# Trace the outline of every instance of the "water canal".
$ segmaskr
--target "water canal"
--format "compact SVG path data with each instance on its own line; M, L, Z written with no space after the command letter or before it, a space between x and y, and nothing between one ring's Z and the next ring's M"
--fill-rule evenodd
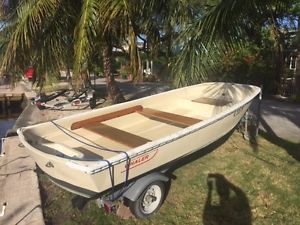
M7 102L9 101L5 100L0 101L0 137L1 139L6 136L7 131L13 128L17 119L21 113L23 109L23 99L21 99L19 100ZM0 145L0 150L1 152L2 145Z

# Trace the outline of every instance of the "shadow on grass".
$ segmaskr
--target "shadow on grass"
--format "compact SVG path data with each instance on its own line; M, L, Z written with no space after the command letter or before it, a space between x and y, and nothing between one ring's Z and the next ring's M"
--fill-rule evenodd
M82 197L82 196L75 195L72 199L71 198L73 208L77 208L79 210L83 210L85 206L90 200L90 199Z
M254 126L248 126L248 129L247 138L245 138L245 133L244 135L244 139L248 140L250 145L255 153L259 152L258 151L258 147L257 136L256 127Z
M220 225L218 224L226 225L236 225L240 224L247 225L252 225L252 215L250 206L246 195L241 189L230 182L221 174L209 174L207 179L208 191L203 214L203 225Z

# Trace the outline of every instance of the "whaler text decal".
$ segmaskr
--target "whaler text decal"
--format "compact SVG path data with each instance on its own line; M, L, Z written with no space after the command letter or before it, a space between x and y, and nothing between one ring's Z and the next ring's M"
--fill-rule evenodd
M148 152L146 153L131 159L129 166L129 170L130 169L134 168L150 160L155 156L158 151L158 149L155 150L150 152ZM125 165L125 169L122 173L126 171L127 167L128 167L126 163Z

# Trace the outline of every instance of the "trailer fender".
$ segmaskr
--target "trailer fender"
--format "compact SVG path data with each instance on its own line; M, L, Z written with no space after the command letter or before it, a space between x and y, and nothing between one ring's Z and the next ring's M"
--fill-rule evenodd
M169 178L165 175L161 173L157 172L155 172L142 177L135 181L133 185L123 194L123 198L124 197L132 201L136 201L138 198L146 188L148 185L155 181L169 182Z

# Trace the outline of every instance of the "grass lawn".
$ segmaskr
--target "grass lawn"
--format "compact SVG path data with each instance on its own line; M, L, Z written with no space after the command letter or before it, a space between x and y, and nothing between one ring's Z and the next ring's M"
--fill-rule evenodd
M97 208L95 201L90 201L80 210L71 206L75 196L57 187L45 178L45 175L40 175L44 215L46 224L64 225L79 224L94 225L99 224L152 224L156 225L171 224L193 224L216 225L220 224L233 225L238 224L243 225L258 224L256 225L284 224L295 225L300 224L300 145L291 143L261 134L254 143L250 144L242 138L241 134L235 131L230 135L186 159L172 174L177 178L172 181L170 191L162 207L157 214L146 220L133 219L123 220L113 214L105 215L102 209Z

